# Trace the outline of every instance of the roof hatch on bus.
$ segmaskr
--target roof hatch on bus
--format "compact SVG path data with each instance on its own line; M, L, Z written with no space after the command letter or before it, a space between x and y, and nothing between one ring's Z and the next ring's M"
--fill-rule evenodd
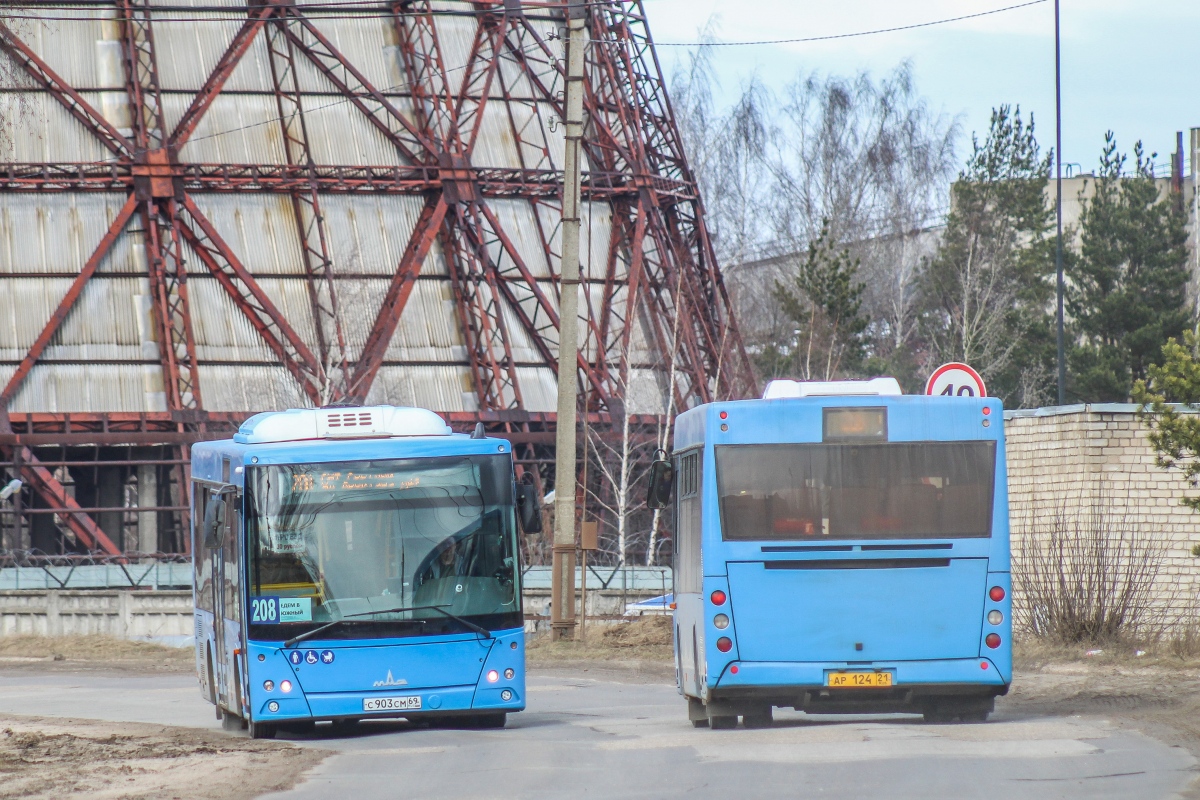
M426 409L388 406L338 407L312 409L291 409L280 412L268 412L255 415L242 424L234 438L236 442L250 444L318 439L343 439L433 436L446 436L452 433L451 429L440 416Z
M763 399L776 399L833 396L894 396L903 394L901 388L896 378L886 377L879 377L862 381L811 381L773 380L768 383L763 395Z

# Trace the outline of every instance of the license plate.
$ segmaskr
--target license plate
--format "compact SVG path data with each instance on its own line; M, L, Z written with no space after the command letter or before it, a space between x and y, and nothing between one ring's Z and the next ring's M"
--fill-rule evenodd
M421 696L389 696L385 697L365 698L363 702L363 711L418 710L422 708Z
M831 687L848 688L889 687L893 685L891 672L854 672L844 671L842 672L828 672L826 685Z

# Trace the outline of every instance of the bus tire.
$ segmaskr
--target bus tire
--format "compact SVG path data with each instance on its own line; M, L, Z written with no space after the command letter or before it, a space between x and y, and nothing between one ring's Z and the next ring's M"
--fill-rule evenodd
M250 720L247 725L249 735L251 739L274 739L278 730L274 724L262 722L257 722Z
M710 728L715 730L722 729L735 729L739 718L735 715L720 715L718 716L710 716L708 721Z
M757 710L751 713L743 714L743 724L747 729L764 728L770 728L773 722L772 708L768 706L765 710Z

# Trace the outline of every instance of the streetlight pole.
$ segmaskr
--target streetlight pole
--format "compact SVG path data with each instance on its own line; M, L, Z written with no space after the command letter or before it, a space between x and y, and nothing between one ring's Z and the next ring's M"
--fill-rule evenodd
M1062 221L1062 148L1061 78L1060 35L1060 0L1055 0L1054 8L1055 18L1055 72L1056 94L1056 243L1057 301L1057 399L1059 407L1065 405L1065 395L1066 373L1064 335L1064 292L1065 286L1063 260Z
M576 458L578 315L581 149L583 126L583 96L585 4L573 1L567 6L568 28L565 115L564 183L562 209L562 246L559 315L558 396L556 426L555 522L553 538L552 573L551 636L553 640L573 638L575 626L575 534Z

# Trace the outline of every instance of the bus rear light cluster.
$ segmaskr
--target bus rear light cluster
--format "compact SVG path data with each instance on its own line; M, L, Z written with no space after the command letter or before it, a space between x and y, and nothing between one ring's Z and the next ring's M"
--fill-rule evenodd
M998 610L993 610L988 613L987 618L988 622L993 625L998 625L1002 623L1004 618L1003 613Z
M723 606L727 600L727 596L725 592L719 589L712 592L710 596L710 600L715 606Z
M730 638L726 637L719 637L716 643L716 646L719 651L723 653L728 653L732 648L732 642Z
M1001 643L1001 637L995 633L990 633L985 638L985 643L989 648L994 649L998 648Z
M727 628L729 624L729 617L725 614L717 614L714 618L713 622L716 628L723 630Z
M989 592L989 596L992 601L997 602L1003 601L1006 595L1004 588L999 586L993 586Z

